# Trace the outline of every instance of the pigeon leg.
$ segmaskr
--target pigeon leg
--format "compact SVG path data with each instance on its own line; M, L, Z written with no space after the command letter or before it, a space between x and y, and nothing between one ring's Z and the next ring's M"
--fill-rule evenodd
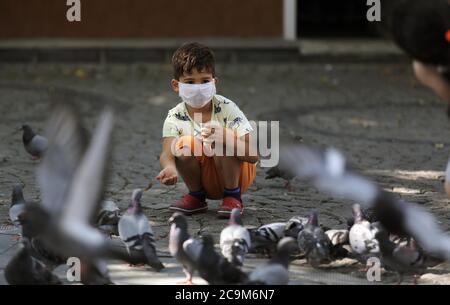
M292 185L290 180L288 180L285 185L285 187L289 192L293 192L295 189L293 185Z
M11 239L12 241L19 242L22 238L21 234L18 234L11 237Z
M418 281L420 277L420 275L418 274L416 274L412 277L414 277L414 285L418 285Z
M36 161L40 160L40 157L39 156L33 156L30 158L34 161Z
M396 284L397 285L401 285L401 284L403 281L403 274L399 273L397 274L398 278L398 280Z
M129 264L129 267L139 268L140 267L144 267L145 265L145 263L141 263L137 264Z

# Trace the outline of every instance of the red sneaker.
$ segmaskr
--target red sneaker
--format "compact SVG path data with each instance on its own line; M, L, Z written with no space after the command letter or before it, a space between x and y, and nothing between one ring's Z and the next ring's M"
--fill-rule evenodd
M207 205L206 201L201 201L197 198L196 197L189 194L184 195L182 198L171 205L169 209L175 211L179 211L189 215L196 213L206 212L207 208L208 208Z
M230 196L228 197L224 197L222 204L219 209L217 213L219 218L229 218L231 211L235 208L237 208L241 210L241 215L242 215L244 208L243 203L235 198Z

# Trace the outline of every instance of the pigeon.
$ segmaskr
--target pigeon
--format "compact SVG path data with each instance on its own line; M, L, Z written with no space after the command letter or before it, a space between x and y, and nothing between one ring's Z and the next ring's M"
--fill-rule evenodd
M142 211L141 203L141 199L143 192L141 189L135 189L132 194L131 201L126 212L120 219L118 225L118 229L120 237L125 244L129 252L139 252L143 254L143 260L139 263L146 263L157 271L163 270L164 266L157 256L153 231L151 227L148 219Z
M390 240L389 235L386 231L381 230L374 234L379 243L382 263L385 269L395 271L398 276L398 284L401 284L404 275L412 273L415 279L414 281L417 285L417 274L424 269L424 264L425 258L422 250L417 245L414 240L410 240L407 245L402 245L396 244Z
M45 248L62 257L85 257L90 258L109 257L127 261L129 257L126 249L116 246L106 239L104 235L94 227L93 220L99 208L106 178L106 168L108 163L113 122L113 113L108 110L103 112L89 146L86 145L87 139L80 121L73 108L67 105L57 105L49 122L46 135L49 140L49 146L37 171L37 179L42 195L42 202L27 204L23 217L22 230L24 236L39 237Z
M296 177L290 173L292 172L282 170L277 166L270 168L266 171L266 175L265 180L269 179L280 178L284 179L286 181L285 188L287 188L290 192L292 189L291 181Z
M439 228L437 220L432 215L416 204L410 203L400 199L392 194L385 191L370 180L347 169L344 156L338 151L332 148L322 151L315 150L302 146L282 148L280 155L283 164L282 168L291 168L299 178L311 180L317 189L338 198L359 202L363 208L373 210L374 218L378 220L384 229L393 234L403 237L412 237L428 254L450 260L450 237Z
M85 285L110 285L115 284L111 281L109 273L106 262L102 260L81 260L81 273L80 271L81 278L81 282Z
M5 269L4 274L7 282L11 285L59 285L61 282L58 277L51 272L46 266L46 265L31 255L27 244L27 240L23 240L19 245L19 249L17 252L8 263Z
M106 201L102 201L100 209L95 223L96 223L98 229L107 235L110 236L114 235L117 236L119 235L118 230L118 225L120 218L120 211L117 205L114 201L108 200L104 200Z
M274 257L270 259L268 263L256 267L249 275L246 284L267 285L287 285L289 282L289 273L288 269L290 260L290 255L298 250L296 240L290 237L286 237L281 239L277 247L277 251Z
M175 213L169 218L169 223L171 226L169 236L169 253L182 265L184 273L186 274L185 284L192 284L192 276L196 269L196 263L200 257L201 249L201 243L190 236L188 232L188 225L186 217L180 213Z
M365 220L359 204L353 204L353 213L355 221L349 232L349 241L352 251L355 256L359 260L364 264L366 264L367 260L372 257L378 257L379 253L379 249L378 240L374 237L379 230L379 224L376 223L372 224L369 221Z
M23 132L22 140L26 151L31 155L34 160L40 159L46 151L48 147L48 139L43 136L39 135L34 132L30 126L25 124L21 129Z
M276 252L277 243L285 236L286 222L278 222L260 226L259 228L249 230L250 235L251 239L251 246L249 250L250 253L260 253L258 252L267 253L270 257L271 254Z
M19 217L25 210L26 202L23 196L23 188L21 184L17 184L13 187L11 203L9 211L9 216L10 220L15 227L20 228L21 228ZM20 239L20 234L14 239Z
M214 247L214 241L212 236L208 234L201 235L201 248L197 258L191 258L196 260L196 267L200 276L210 284L213 285L235 284L244 283L247 279L247 274L242 271L237 267L232 264L226 259L218 253L216 251Z
M304 229L305 226L308 222L308 218L305 217L295 216L288 220L286 224L285 231L284 229L284 234L286 237L290 237L297 238L298 235L300 231Z
M229 225L223 229L220 235L220 246L222 254L229 262L237 266L242 266L244 261L245 256L251 246L251 240L249 231L244 227L241 217L241 209L236 208L231 211L229 222Z
M323 263L330 262L331 258L330 257L331 242L328 237L323 230L319 225L318 220L318 215L316 211L313 211L310 216L308 222L303 230L299 232L297 239L299 248L305 255L308 262L314 267L316 267Z

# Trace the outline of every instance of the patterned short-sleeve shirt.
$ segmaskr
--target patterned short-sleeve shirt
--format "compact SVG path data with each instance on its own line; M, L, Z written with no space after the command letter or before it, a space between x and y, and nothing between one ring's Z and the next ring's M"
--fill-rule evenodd
M217 122L222 126L235 131L238 136L241 137L253 131L253 128L244 114L234 102L220 95L215 95L212 100L213 105L212 110L211 121ZM198 137L200 134L201 126L189 116L185 103L181 102L169 111L163 127L163 137L176 137L190 135Z

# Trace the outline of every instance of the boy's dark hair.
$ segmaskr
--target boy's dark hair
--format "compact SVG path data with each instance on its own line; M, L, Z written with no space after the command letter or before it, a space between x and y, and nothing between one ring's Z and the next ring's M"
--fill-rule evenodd
M208 47L204 45L197 43L188 43L183 45L178 49L174 53L172 59L172 64L174 72L174 77L177 81L185 73L191 73L194 68L201 72L205 70L210 73L212 73L215 77L215 57L213 51Z
M446 39L446 34L450 27L450 5L448 0L398 0L391 13L390 20L390 29L394 40L406 53L415 59L425 63L446 66L450 65L450 44Z

